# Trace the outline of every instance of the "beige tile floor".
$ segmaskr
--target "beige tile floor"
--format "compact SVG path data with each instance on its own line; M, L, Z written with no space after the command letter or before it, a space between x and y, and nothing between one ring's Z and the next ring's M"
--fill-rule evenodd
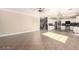
M25 33L23 34L16 35L5 37L0 37L0 49L3 50L79 50L79 36L74 36L74 33L70 32L66 32L52 31L50 32L53 33L51 32L55 33L68 36L68 41L67 39L66 43L62 43L56 40L43 35L42 34L43 32L36 31L36 32Z

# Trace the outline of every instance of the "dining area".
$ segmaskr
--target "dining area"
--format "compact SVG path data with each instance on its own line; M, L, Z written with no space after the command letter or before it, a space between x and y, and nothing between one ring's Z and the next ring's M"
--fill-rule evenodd
M67 21L66 20L63 24L62 21L56 21L53 23L48 23L49 30L61 30L69 31L73 31L74 26L75 27L79 27L79 23L75 22ZM50 28L51 26L51 29Z
M54 18L53 19L50 19L50 18L46 17L47 18L41 19L42 21L40 23L41 26L40 26L41 30L45 31L46 30L46 31L59 31L59 32L70 32L74 34L78 34L79 35L79 22L77 21L78 20L78 18L68 18L68 19L60 19L60 20ZM42 21L44 21L42 22ZM42 28L41 27L42 26Z
M40 30L44 30L51 31L55 30L56 31L61 31L70 32L74 32L74 30L77 31L79 27L79 16L78 9L73 9L75 8L67 9L61 8L55 9L57 8L49 9L44 8L40 10L42 10L40 13L41 17L40 18Z

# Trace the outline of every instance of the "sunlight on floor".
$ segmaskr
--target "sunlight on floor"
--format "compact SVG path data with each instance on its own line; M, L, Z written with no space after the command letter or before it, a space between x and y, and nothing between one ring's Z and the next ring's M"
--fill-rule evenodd
M66 42L68 38L68 36L63 35L51 32L46 32L42 34L44 35L51 38L63 43L67 43Z

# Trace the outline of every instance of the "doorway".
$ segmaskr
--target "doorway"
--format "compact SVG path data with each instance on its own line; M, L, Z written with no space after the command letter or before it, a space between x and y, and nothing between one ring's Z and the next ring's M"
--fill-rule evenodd
M46 17L42 18L40 18L40 30L48 30L48 27L47 22L48 18Z

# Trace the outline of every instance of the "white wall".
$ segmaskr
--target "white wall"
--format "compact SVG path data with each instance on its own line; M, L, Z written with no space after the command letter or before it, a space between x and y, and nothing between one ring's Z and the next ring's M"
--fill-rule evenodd
M76 22L79 22L79 16L76 17Z
M34 16L30 14L29 16L27 12L25 15L24 15L20 13L11 12L3 10L0 10L0 35L4 34L8 34L22 32L29 32L39 30L40 26L39 28L40 22L39 17Z

